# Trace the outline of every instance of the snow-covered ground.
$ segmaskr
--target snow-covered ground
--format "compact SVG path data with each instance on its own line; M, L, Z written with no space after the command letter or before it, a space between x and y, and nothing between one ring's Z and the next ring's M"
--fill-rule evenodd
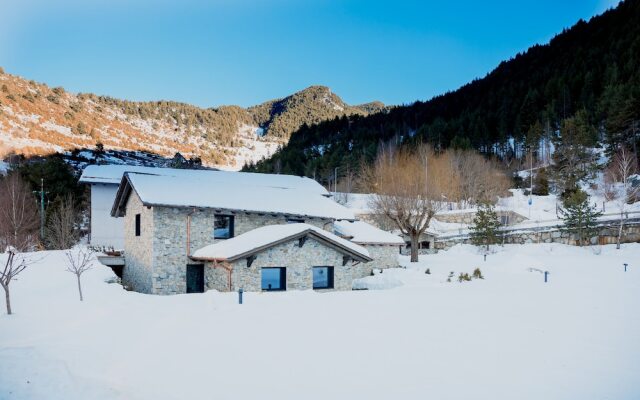
M64 271L64 252L49 252L42 261L25 271L12 286L14 316L0 315L0 399L233 399L256 398L311 399L391 399L636 399L640 398L640 244L581 248L555 244L506 246L489 255L486 263L476 248L462 245L436 255L422 256L418 265L402 260L408 269L387 270L359 284L392 289L340 292L293 291L280 293L245 293L245 305L237 305L237 294L212 292L165 297L126 292L117 284L104 282L113 275L108 268L97 265L84 276L85 302L79 303L74 275ZM459 283L456 278L460 272L470 273L479 266L485 279ZM551 271L549 283L543 283L543 270ZM625 274L623 262L631 264ZM446 280L453 270L452 283Z

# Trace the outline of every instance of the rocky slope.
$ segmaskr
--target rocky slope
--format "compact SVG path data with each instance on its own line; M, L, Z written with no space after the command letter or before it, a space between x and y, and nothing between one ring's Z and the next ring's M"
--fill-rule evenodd
M382 110L385 106L377 101L359 106L351 106L345 103L327 87L313 86L282 99L271 100L253 107L226 106L205 109L182 103L168 101L134 102L89 94L75 94L67 92L62 88L55 88L6 73L0 69L0 153L13 152L30 156L70 151L76 148L93 149L99 143L106 149L152 152L168 158L179 152L186 157L200 157L205 165L238 170L246 162L270 156L280 145L286 144L291 134L304 124L311 124L344 115L359 114L365 115Z

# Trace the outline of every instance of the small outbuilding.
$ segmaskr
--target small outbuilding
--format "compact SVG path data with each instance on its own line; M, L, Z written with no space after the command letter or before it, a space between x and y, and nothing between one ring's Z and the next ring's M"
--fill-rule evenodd
M353 279L358 277L359 265L373 261L366 248L337 236L320 228L304 223L293 223L289 224L270 225L257 228L227 240L209 245L195 251L191 256L191 260L203 262L196 268L202 268L204 289L213 289L221 291L234 291L241 288L246 291L270 291L320 289L350 290Z
M358 265L358 277L363 277L371 274L373 269L379 269L394 268L399 266L399 255L402 247L405 243L403 239L399 236L383 230L376 227L363 221L354 221L342 220L334 222L334 233L341 237L366 248L373 261L368 263Z

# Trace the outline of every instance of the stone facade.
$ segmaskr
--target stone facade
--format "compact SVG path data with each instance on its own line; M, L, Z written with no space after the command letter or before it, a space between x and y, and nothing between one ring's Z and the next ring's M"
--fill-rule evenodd
M350 290L356 269L350 260L343 266L343 253L336 250L316 240L312 236L308 238L301 248L297 239L274 246L256 254L256 258L248 268L246 259L237 260L226 264L232 268L231 285L231 290L235 291L241 288L246 291L261 291L261 267L286 267L286 290L307 290L313 288L313 281L312 268L316 266L334 266L334 290ZM216 269L213 262L205 262L205 288L228 292L228 272L220 264Z
M123 283L129 288L142 293L165 294L186 293L186 264L198 264L188 257L192 251L221 240L213 238L215 214L234 215L234 235L236 236L261 226L287 223L287 217L280 214L257 214L221 212L211 209L197 209L170 207L145 207L135 192L132 192L128 199L126 216L124 217L126 265L123 271ZM304 222L329 231L332 231L332 221L328 219L308 218ZM135 237L135 214L141 214L141 236ZM190 246L187 245L187 225L190 225Z
M359 263L354 266L354 278L359 278L371 275L374 269L380 269L395 268L399 266L400 245L375 245L359 244L367 249L373 261L365 263Z
M134 192L129 198L127 204L127 213L124 219L124 230L125 244L126 266L123 270L123 275L122 279L125 286L136 291L144 293L153 293L153 289L152 272L154 229L153 210L144 206L137 195ZM135 236L135 218L136 214L140 214L140 236Z

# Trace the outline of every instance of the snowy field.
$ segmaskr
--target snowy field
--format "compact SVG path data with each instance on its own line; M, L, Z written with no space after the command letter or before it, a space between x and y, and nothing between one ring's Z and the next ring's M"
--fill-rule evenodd
M501 247L484 262L481 253L471 246L457 246L447 252L421 257L421 263L368 278L362 284L393 289L341 292L246 293L244 305L238 305L236 293L211 293L162 297L126 292L118 285L104 282L113 275L107 267L97 266L84 275L85 303L79 303L74 275L64 271L64 252L49 252L44 260L24 272L12 286L14 316L0 315L0 399L9 399L325 399L609 399L640 399L640 244L583 248L546 244ZM470 273L479 266L485 279L459 283L457 277L460 272ZM541 271L550 270L550 282L545 284ZM452 282L445 282L451 270L455 272ZM622 263L631 264L626 274Z

